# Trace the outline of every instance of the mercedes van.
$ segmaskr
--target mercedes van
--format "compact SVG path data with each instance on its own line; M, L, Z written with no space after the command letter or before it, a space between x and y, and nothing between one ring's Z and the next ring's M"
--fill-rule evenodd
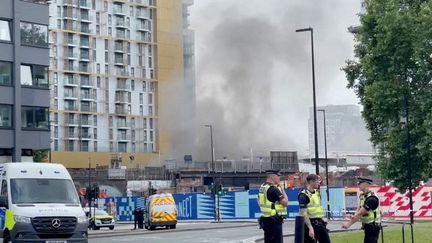
M56 243L79 242L88 242L88 220L80 204L78 195L71 177L64 165L47 163L18 162L0 164L0 181L1 185L0 196L0 232L3 237L3 242L33 242Z

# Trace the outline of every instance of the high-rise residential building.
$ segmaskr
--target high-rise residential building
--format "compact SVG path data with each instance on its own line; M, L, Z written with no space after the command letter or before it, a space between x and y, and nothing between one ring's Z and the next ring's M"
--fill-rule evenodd
M11 161L21 161L31 158L33 151L41 149L48 149L50 140L49 123L49 95L48 74L49 56L48 39L48 8L47 1L39 0L2 0L0 10L0 162Z
M101 165L110 165L112 155L119 155L123 160L123 165L132 163L139 164L156 159L160 153L159 143L158 92L158 73L166 71L158 70L157 59L158 51L165 46L158 47L156 18L160 18L156 0L56 0L50 6L50 56L49 60L50 70L51 106L51 138L52 160L64 164L69 167L87 167L89 162ZM161 4L169 0L160 0Z
M189 7L193 5L194 0L183 0L183 29L184 63L184 78L185 100L186 113L186 117L192 118L196 118L196 90L195 67L195 31L192 29L190 29L189 18Z
M366 128L366 125L361 115L359 106L353 105L329 105L325 106L317 107L317 110L325 110L326 121L327 149L329 157L342 156L345 154L373 153L373 148L371 142L369 141L370 135ZM322 159L325 155L324 138L324 127L323 112L317 111L317 119L318 147L319 155ZM309 114L309 154L313 156L315 147L314 142L313 115L313 111L311 107Z

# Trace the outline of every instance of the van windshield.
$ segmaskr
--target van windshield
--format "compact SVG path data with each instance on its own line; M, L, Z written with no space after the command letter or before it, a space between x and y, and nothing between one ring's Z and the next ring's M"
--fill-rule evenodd
M75 204L79 204L79 200L77 196L76 190L71 180L63 179L37 179L27 178L23 179L11 179L11 188L12 204L23 204L46 203L56 203Z

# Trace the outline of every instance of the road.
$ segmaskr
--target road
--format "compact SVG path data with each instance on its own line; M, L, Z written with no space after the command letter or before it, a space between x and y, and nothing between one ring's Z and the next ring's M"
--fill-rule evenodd
M203 243L207 242L230 243L250 243L258 241L263 237L263 231L257 227L256 222L241 222L219 223L201 222L203 223L179 223L177 229L173 230L157 230L153 231L141 230L130 230L131 226L120 226L113 231L107 230L91 231L89 243L110 242L128 242L133 243L137 242L164 243L168 242L189 243ZM284 224L284 235L294 234L294 221L289 221ZM330 230L340 230L342 222L338 221L334 221L329 224ZM285 242L292 242L292 238L287 237ZM353 226L353 229L360 229L358 224Z

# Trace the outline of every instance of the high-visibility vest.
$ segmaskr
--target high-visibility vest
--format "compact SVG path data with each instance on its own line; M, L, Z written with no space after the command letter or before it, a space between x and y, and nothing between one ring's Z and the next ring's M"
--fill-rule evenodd
M305 195L309 198L309 202L307 205L307 210L308 216L310 219L314 219L323 218L325 214L325 212L321 205L321 201L320 199L319 192L315 190L315 192L313 193L306 189L304 189L299 193Z
M267 193L268 189L273 185L267 184L269 183L265 183L261 185L258 196L258 202L263 217L284 216L288 215L287 214L287 210L279 201L275 202L271 202L267 197ZM275 186L282 194L282 189L279 185Z
M361 221L364 224L379 223L380 221L380 217L379 200L377 196L372 191L368 191L368 192L360 194L360 204L359 202L360 208L363 207L364 207L365 202L369 197L373 197L377 198L378 202L378 207L374 210L370 211L366 214L362 216Z

